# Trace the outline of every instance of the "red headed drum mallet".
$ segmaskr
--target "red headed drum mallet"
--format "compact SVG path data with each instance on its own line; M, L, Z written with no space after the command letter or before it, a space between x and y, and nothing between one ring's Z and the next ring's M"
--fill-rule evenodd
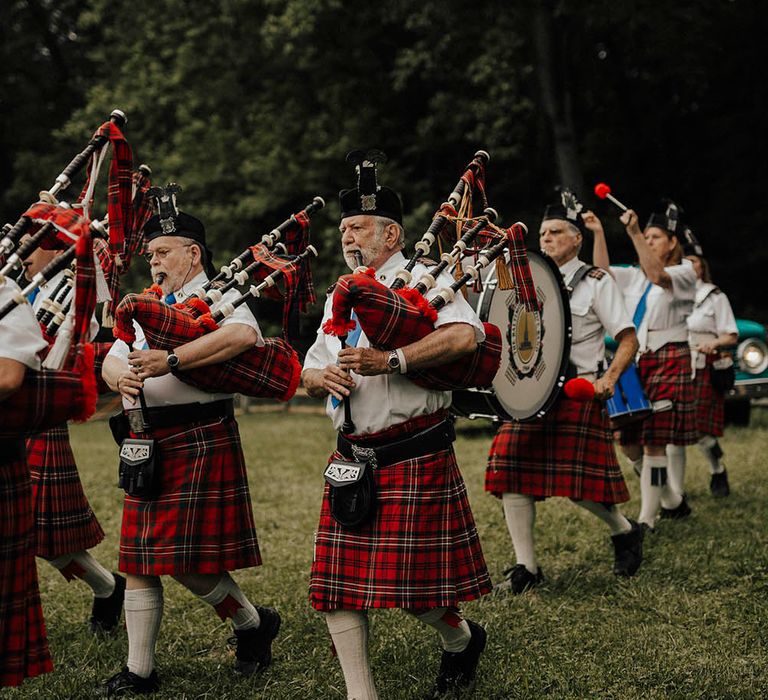
M622 211L626 211L629 209L625 205L614 197L611 193L611 188L605 183L599 183L595 185L594 191L597 196L602 199L608 199Z
M569 380L564 385L563 390L566 396L572 400L585 402L594 399L595 395L595 389L593 383L582 377L577 377Z

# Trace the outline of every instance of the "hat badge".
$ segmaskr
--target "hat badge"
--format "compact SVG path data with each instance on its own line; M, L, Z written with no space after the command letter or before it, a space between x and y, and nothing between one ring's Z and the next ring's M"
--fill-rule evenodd
M155 198L155 207L160 220L161 229L164 235L170 235L176 232L175 221L178 214L178 210L176 202L176 195L182 191L182 187L175 183L170 183L164 188L155 186L150 188L147 193L151 197Z

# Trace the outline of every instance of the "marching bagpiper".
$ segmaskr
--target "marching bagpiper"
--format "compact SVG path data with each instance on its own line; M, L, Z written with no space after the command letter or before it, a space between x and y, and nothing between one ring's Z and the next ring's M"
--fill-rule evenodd
M261 564L241 443L231 394L203 391L179 380L176 373L222 362L264 342L256 319L244 304L212 331L173 350L145 349L144 332L137 323L133 347L118 339L104 361L103 378L123 399L123 420L113 429L121 446L121 462L131 465L135 478L124 478L125 495L120 543L119 570L127 574L125 616L129 642L127 666L104 683L103 692L107 696L158 691L160 685L153 658L163 612L163 591L160 575L170 575L211 606L223 620L231 618L236 642L236 670L248 675L262 670L271 663L271 645L282 623L275 609L254 606L228 572ZM179 303L204 284L214 271L202 221L176 208L176 187L158 193L159 214L150 219L143 229L153 281L160 286L168 304ZM218 305L239 295L232 289Z
M323 613L343 672L349 699L370 700L378 697L367 657L368 608L402 608L439 632L443 651L435 689L436 697L471 683L487 638L484 628L462 617L458 605L490 592L491 586L465 488L452 448L453 429L447 418L451 392L423 389L404 376L407 371L440 365L472 352L484 336L482 323L460 295L437 314L436 330L417 342L402 338L402 345L387 351L373 348L360 327L349 334L346 350L338 338L324 332L321 324L316 341L307 353L302 377L310 397L326 398L326 410L339 434L337 449L330 458L326 480L354 472L369 480L375 493L375 508L364 488L350 498L326 485L316 536L310 587L311 606ZM382 155L370 152L355 160L359 176L358 187L340 191L340 226L342 252L350 269L367 265L384 286L390 286L405 264L401 201L396 191L376 184L375 168ZM334 294L329 293L322 322L331 320ZM382 323L397 310L385 306L381 311ZM417 277L428 269L421 263L412 270ZM442 286L453 281L446 273L439 281Z
M37 556L46 560L69 581L80 579L90 587L94 596L90 620L91 632L110 632L117 626L122 610L125 585L125 579L102 566L88 551L104 540L104 533L84 493L70 443L68 427L64 424L28 437L26 443L27 457L32 483L32 499L35 516L35 551ZM39 320L49 316L64 316L63 308L71 303L74 291L70 283L71 271L65 268L40 286L32 301L32 308ZM22 263L25 276L30 282L40 270L60 254L61 250L58 246L38 247ZM98 323L92 319L91 326L92 338L98 331Z

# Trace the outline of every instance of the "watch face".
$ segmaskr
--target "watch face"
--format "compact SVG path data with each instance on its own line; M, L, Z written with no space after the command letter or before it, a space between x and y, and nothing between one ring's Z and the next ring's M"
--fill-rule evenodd
M389 367L393 369L397 369L400 365L400 360L396 353L392 353L388 358L387 363Z

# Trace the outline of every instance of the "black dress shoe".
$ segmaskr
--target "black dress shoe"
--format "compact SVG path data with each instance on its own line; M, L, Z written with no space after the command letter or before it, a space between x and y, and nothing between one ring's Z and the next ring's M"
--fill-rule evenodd
M276 610L256 606L261 621L258 628L241 630L235 630L235 635L232 639L236 645L236 657L235 670L245 675L251 675L261 671L270 665L272 659L271 646L279 631L281 624L281 618Z
M710 490L714 497L725 497L729 495L730 491L727 472L724 468L722 472L711 475Z
M629 520L633 528L629 532L617 534L611 537L615 552L615 557L613 571L615 575L624 576L628 577L634 575L640 567L643 557L643 547L644 531L643 527L633 520Z
M94 598L90 620L90 631L95 634L112 632L116 627L120 619L123 607L126 585L126 579L122 576L116 573L114 574L115 586L113 593L106 598Z
M470 620L466 620L471 632L471 638L466 648L460 652L451 652L443 651L439 671L431 698L442 698L448 693L469 687L474 680L480 656L486 645L487 634L484 628Z
M98 693L100 697L115 697L133 694L149 694L157 692L160 687L159 679L154 669L148 678L144 678L129 671L126 666L121 671L110 678L101 686Z
M686 518L692 513L691 509L687 502L685 494L682 499L679 505L673 509L667 509L662 507L660 515L661 519L668 519L677 520Z
M518 564L502 572L505 576L504 580L495 586L495 590L502 592L507 591L517 595L522 593L540 584L544 579L542 570L539 566L535 574L530 572L523 564Z

